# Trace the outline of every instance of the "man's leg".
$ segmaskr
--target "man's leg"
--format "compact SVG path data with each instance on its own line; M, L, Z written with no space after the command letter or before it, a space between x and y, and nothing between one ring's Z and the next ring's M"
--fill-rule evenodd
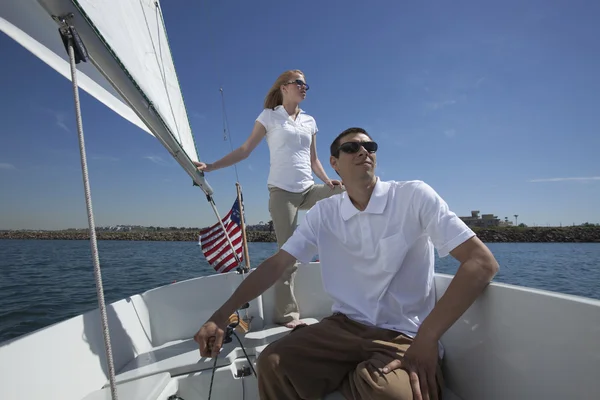
M301 193L292 193L276 187L270 187L269 208L279 248L289 239L293 233L297 222L298 209L303 197ZM283 275L274 285L275 306L273 319L276 323L290 325L291 328L299 318L299 309L293 291L294 279L297 268L295 264L291 264L286 269Z
M379 372L383 367L393 360L392 356L385 351L393 350L401 358L412 343L412 338L381 329L381 336L383 340L374 340L369 350L371 354L370 358L360 363L348 376L344 381L340 390L348 400L368 399L379 400L389 399L402 400L413 400L413 393L408 374L404 369L398 369L386 374ZM443 377L439 363L436 375L438 386L438 398L442 399Z
M261 400L278 400L319 399L336 390L351 371L355 369L358 364L366 358L364 340L360 336L362 330L360 326L348 324L346 318L342 315L333 315L316 324L298 327L289 334L267 346L258 358L257 365L259 396Z

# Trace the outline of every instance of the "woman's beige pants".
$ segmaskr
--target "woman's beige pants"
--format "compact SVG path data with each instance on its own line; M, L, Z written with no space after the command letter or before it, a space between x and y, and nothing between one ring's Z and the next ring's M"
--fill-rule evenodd
M344 189L340 186L336 186L332 189L323 184L315 184L303 192L296 193L287 191L270 185L269 209L279 248L291 237L297 224L298 210L307 210L314 206L316 202L335 194L342 193ZM294 263L288 267L281 278L274 284L275 306L274 322L282 324L299 319L299 310L294 294L294 278L297 267Z

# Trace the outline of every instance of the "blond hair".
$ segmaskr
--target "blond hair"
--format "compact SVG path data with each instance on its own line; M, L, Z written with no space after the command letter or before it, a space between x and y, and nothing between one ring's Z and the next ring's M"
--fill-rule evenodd
M282 105L283 101L283 96L280 87L285 84L294 79L294 75L299 74L305 77L301 70L288 70L281 74L277 79L268 92L265 98L264 103L264 108L275 109L278 105Z

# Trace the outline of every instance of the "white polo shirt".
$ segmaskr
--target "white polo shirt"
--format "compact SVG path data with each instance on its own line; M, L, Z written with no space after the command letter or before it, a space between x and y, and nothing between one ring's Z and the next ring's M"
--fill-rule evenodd
M283 106L277 106L275 110L264 109L256 120L264 126L267 132L266 139L270 152L270 169L267 184L292 192L303 192L314 184L310 158L310 147L313 137L318 131L315 119L301 110L294 122Z
M421 181L382 181L378 179L367 208L363 211L356 209L345 192L319 201L307 214L292 236L281 248L302 262L310 262L315 254L319 253L324 288L334 301L332 311L344 313L350 318L361 323L402 332L412 337L417 333L419 326L435 305L436 298L434 280L434 247L441 258L447 256L451 250L476 234L449 209L445 201L427 184Z

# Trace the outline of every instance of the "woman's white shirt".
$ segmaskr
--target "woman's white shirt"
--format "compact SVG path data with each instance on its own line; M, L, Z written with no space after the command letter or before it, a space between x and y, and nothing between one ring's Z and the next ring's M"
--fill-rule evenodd
M274 109L264 109L256 120L266 128L266 139L270 153L270 170L267 184L292 192L303 192L314 184L310 156L310 148L313 137L318 131L315 119L301 110L295 121L294 121L281 104Z

